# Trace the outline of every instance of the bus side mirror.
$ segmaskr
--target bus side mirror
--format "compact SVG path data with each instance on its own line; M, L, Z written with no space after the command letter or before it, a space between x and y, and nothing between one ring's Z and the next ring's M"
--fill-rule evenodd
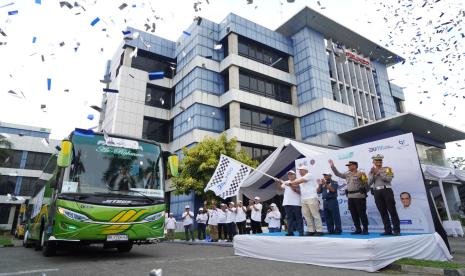
M71 155L72 143L68 140L63 140L61 144L61 149L58 155L57 162L57 166L64 168L69 167L71 163Z
M179 165L178 155L172 155L168 157L168 164L170 168L171 175L175 177L177 177L179 173L178 169Z

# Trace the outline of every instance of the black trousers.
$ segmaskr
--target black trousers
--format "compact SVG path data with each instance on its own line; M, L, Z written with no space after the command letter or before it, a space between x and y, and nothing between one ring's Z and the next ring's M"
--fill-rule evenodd
M220 240L224 240L227 239L227 224L225 223L218 223L218 237Z
M194 240L194 229L193 231L194 227L193 224L188 225L184 226L185 232L185 237L186 241L189 241L189 233L192 240L193 242Z
M364 230L368 230L368 218L366 212L366 198L349 198L348 201L348 206L356 231L361 231L361 225L363 226Z
M236 222L236 225L238 229L240 235L245 234L246 234L246 221L241 221L243 222Z
M233 222L227 224L227 239L231 241L233 238L237 233L236 228L236 224Z
M204 223L197 223L198 227L197 238L200 240L202 240L206 238L206 224Z
M327 227L328 232L341 232L342 230L341 225L341 221L339 209L339 206L337 198L333 198L329 199L325 199L323 203L324 212L326 221Z
M303 220L302 215L301 206L296 206L286 205L284 207L286 214L287 224L287 228L288 234L292 234L295 230L299 232L299 234L303 234Z
M374 190L374 197L376 205L383 221L384 227L385 232L392 232L392 230L397 233L400 233L400 223L397 211L395 205L395 201L393 192L391 188L386 188L379 190ZM391 221L392 223L392 229L391 226Z
M251 225L252 233L254 234L258 233L262 233L261 224L261 222L256 222L258 221L251 220Z

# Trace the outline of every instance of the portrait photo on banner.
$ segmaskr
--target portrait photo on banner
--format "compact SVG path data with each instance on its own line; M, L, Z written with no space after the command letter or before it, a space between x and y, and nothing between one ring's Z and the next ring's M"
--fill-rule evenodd
M345 194L346 186L345 180L334 175L327 160L333 160L336 168L342 173L348 171L346 164L350 161L358 161L358 170L368 175L373 165L372 157L379 154L383 156L383 167L389 167L393 172L392 188L400 221L401 231L405 233L434 233L434 227L433 223L422 173L413 136L409 133L329 152L311 157L302 158L295 161L295 166L306 165L315 179L323 179L323 173L332 173L332 179L338 183L338 200L343 231L353 231L354 227L350 213L348 209L347 198ZM370 232L384 232L383 223L372 194L368 190L367 197L367 211ZM324 207L320 203L320 208Z

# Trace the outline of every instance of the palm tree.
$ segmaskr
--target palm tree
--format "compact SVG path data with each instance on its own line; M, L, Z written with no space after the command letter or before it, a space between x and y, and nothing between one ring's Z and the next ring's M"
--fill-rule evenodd
M9 158L11 154L12 143L4 136L0 134L0 165L4 164Z

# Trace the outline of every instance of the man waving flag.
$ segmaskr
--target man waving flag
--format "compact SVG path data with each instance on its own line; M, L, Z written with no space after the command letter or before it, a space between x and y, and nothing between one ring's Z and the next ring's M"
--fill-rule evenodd
M214 173L212 177L206 186L204 191L211 190L218 196L224 199L237 195L240 187L249 174L252 168L248 166L225 155L221 155L220 160Z

